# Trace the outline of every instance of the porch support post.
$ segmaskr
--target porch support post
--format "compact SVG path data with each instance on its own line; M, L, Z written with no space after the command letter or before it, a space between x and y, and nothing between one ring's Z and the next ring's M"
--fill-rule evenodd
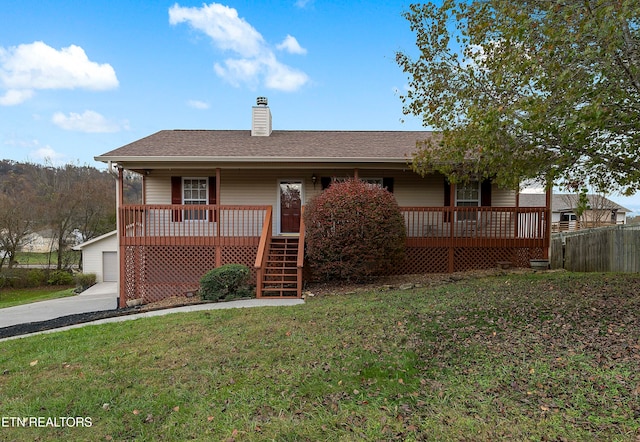
M544 234L543 259L549 259L550 238L551 234L551 209L552 191L552 187L548 185L546 192L545 205L545 219Z
M455 207L455 184L450 183L449 202L449 206L450 214L449 212L450 230L449 240L448 255L448 272L453 273L455 269L455 249L453 245L454 238L455 216L454 205Z
M118 175L116 185L116 228L118 236L118 242L119 246L118 253L119 268L118 281L118 307L122 308L126 307L125 290L126 285L125 282L126 268L123 223L121 210L123 203L123 168L118 165L117 170Z
M519 236L519 222L520 214L519 210L520 206L520 197L519 186L517 190L516 188L516 196L515 194L516 199L515 203L516 207L515 213L514 232L514 238L518 238Z
M221 204L220 199L220 183L221 179L220 174L221 176L221 170L220 168L216 168L216 202L219 206Z
M217 246L215 246L215 267L220 267L222 264L221 241L220 235L221 231L221 227L222 217L219 208L221 204L220 196L221 172L221 168L216 168L216 203L218 207L215 210L217 211L216 224L216 230Z
M354 179L357 180L359 179L359 172L358 168L355 168L354 171Z

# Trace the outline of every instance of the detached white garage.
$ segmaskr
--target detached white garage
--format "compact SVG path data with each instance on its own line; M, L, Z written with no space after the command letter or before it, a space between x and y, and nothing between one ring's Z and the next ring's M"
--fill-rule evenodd
M105 282L117 282L119 269L117 253L118 244L116 231L113 231L85 242L72 249L82 251L82 259L83 273L96 273L96 283Z

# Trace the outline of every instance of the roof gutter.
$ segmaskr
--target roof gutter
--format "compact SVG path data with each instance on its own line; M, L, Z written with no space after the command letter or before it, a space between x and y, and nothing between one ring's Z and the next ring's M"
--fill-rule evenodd
M197 156L122 156L118 157L96 156L94 161L105 162L111 166L112 163L137 162L168 162L172 163L181 162L203 162L226 163L280 163L284 162L289 163L293 162L300 163L356 163L360 162L375 163L406 163L410 161L410 158L404 157L340 157L275 157L271 156L263 157L219 157Z

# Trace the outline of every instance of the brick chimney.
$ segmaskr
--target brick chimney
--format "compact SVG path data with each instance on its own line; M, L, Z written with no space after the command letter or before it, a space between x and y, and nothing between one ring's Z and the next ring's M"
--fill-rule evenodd
M252 123L251 136L269 136L272 131L272 119L270 110L268 106L268 101L266 97L257 97L257 104L252 109Z

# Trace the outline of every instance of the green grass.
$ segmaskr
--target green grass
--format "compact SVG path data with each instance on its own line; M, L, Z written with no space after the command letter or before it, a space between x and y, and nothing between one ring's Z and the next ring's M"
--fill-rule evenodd
M0 428L0 440L142 440L331 441L388 440L483 441L507 440L636 441L640 433L640 277L636 275L541 273L468 279L432 288L315 297L297 307L224 310L183 314L89 327L0 343L0 415L6 417L91 417L91 428Z
M71 296L75 295L74 290L75 286L62 288L59 286L45 286L45 287L13 289L10 288L0 289L0 309L2 308L25 304L45 300Z
M17 252L16 261L21 265L51 265L55 266L57 264L58 254L56 250L50 253L52 254L47 253L25 252ZM68 260L70 259L73 263L77 263L82 252L69 250L65 252L63 256Z
M45 265L50 264L55 265L57 262L57 252L53 252L50 254L46 253L24 252L17 252L16 257L17 262L23 265L31 264L32 265Z

